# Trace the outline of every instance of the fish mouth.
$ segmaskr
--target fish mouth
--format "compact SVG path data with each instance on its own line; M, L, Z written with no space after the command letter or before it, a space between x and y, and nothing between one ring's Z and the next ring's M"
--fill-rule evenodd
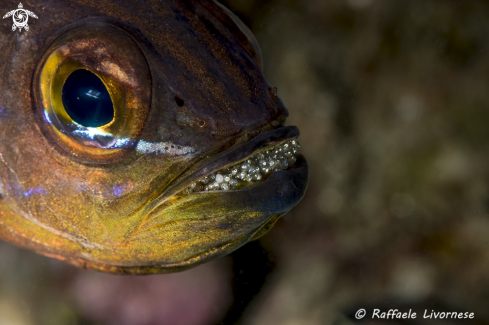
M136 243L151 255L151 266L125 268L126 272L138 272L149 273L164 269L184 269L228 253L266 233L273 225L277 219L297 204L303 197L308 184L308 166L304 157L293 150L284 151L284 149L296 149L299 130L293 126L288 126L261 133L245 143L238 144L201 160L185 172L156 199L153 206L130 237L130 242ZM232 175L232 169L238 167L243 171L247 171L246 176L237 178L242 182L234 185L222 186L227 176ZM281 161L284 165L262 173L262 168L273 167L268 164L259 165L261 161L270 162L271 160ZM261 179L253 178L256 172L249 173L251 166L260 168ZM285 166L285 152L293 153ZM220 186L208 186L217 182ZM196 186L203 186L196 191ZM210 182L213 174L215 178Z
M297 151L300 146L297 140L293 139L277 144L271 145L263 149L255 151L252 156L229 167L226 167L199 180L190 184L185 191L186 194L211 191L223 191L236 190L266 179L271 173L282 170L286 170L294 166L297 161Z
M281 178L283 183L292 176L296 175L299 179L290 179L291 183L303 195L307 186L308 167L305 158L296 152L301 147L297 139L300 133L296 126L288 126L261 133L245 143L232 147L212 157L212 161L206 161L195 166L189 171L180 177L178 182L169 188L165 196L204 195L209 192L216 192L243 191L255 190L262 185L275 182ZM285 194L289 189L276 189L280 192ZM271 180L266 182L272 176Z
M147 220L159 214L170 206L177 206L182 207L182 215L185 209L183 202L192 201L210 200L219 205L221 213L228 207L228 212L249 211L258 211L262 214L271 216L267 220L278 214L284 214L297 204L303 197L308 184L308 167L307 162L301 154L297 154L299 131L296 126L288 126L262 132L247 142L233 146L219 153L202 160L184 173L160 195L160 199L153 200L156 204L147 215ZM206 210L203 203L202 216L212 216L212 212ZM216 201L216 197L222 198Z

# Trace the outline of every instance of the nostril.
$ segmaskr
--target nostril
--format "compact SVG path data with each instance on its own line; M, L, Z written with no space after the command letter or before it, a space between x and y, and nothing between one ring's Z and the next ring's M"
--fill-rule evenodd
M184 106L184 100L182 99L177 96L175 96L175 100L176 104L180 107Z

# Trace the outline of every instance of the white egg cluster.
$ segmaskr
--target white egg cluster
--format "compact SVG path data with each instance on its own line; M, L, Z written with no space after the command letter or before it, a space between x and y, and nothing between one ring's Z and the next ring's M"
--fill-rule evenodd
M296 153L300 145L295 139L256 154L248 159L237 164L214 173L207 176L197 182L192 183L185 191L188 194L195 192L220 190L225 191L236 188L244 182L250 182L263 180L270 174L275 171L287 169L296 162Z

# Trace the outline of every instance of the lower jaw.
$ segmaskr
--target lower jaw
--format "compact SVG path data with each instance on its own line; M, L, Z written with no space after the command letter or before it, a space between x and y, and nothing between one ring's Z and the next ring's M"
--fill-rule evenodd
M297 160L293 167L286 170L281 170L271 173L266 179L254 182L245 182L236 190L214 190L195 192L188 194L181 191L169 198L158 202L157 206L147 213L145 219L145 227L150 228L170 221L183 220L190 220L202 218L208 219L226 215L231 217L249 213L250 222L254 223L259 222L253 228L259 225L259 229L276 217L285 213L294 207L303 197L308 184L308 163L302 155L297 154Z

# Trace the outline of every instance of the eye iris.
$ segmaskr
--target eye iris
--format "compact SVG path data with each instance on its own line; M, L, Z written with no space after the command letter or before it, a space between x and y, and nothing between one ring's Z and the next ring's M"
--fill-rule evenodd
M103 82L96 75L89 71L84 69L79 69L70 74L62 88L62 101L67 114L77 123L87 127L100 127L112 121L114 114L114 110L111 98Z

